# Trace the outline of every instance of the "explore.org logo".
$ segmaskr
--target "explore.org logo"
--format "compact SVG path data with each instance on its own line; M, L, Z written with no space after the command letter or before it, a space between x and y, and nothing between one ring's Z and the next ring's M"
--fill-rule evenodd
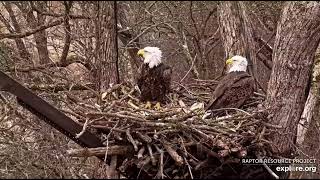
M298 166L290 166L286 167L282 166L278 166L277 168L276 166L276 171L287 172L292 172L296 171L305 172L313 172L313 173L317 172L317 167L315 166L304 166L306 167Z

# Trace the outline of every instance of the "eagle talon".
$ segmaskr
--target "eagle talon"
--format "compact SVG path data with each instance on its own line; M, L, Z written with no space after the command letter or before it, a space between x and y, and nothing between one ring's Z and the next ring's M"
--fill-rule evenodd
M155 110L160 111L161 109L160 103L158 101L155 106L154 105Z
M145 109L151 109L152 107L151 103L148 101L145 106Z

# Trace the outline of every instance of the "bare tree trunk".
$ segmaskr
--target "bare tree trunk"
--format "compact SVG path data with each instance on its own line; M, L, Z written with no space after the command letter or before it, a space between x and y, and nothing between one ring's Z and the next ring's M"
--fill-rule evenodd
M257 53L256 43L254 37L253 25L249 16L247 12L247 9L244 2L221 2L218 8L219 13L219 17L220 31L223 43L225 50L226 58L230 58L235 55L240 55L246 57L248 61L248 71L256 80L259 86L266 92L266 87L263 87L260 83L262 79L257 75Z
M66 1L64 2L65 10L65 20L64 24L65 32L65 42L62 53L60 60L60 63L65 64L67 64L67 58L71 42L71 29L69 21L69 16L72 5L72 1Z
M297 137L296 141L297 145L302 145L304 141L305 137L305 135L309 127L309 125L313 116L314 109L318 100L318 98L314 91L312 90L311 90L308 96L303 112L301 116L300 121L297 128Z
M320 84L319 78L320 72L320 53L318 52L315 57L316 57L315 62L316 60L313 70L312 80L311 89L308 96L306 103L305 103L303 112L298 125L297 133L297 137L296 141L297 145L302 146L305 140L305 138L306 134L309 129L311 122L311 121L315 119L314 115L315 113L315 109L319 100ZM318 50L320 50L319 48L318 46Z
M121 27L121 32L119 32L119 38L121 42L125 45L126 45L135 37L134 32L131 31L133 30L128 30L128 19L126 3L121 1L116 3L118 3L118 18L119 22L118 23ZM137 38L133 43L133 47L128 48L127 51L130 57L130 59L129 61L132 69L132 73L134 74L138 73L138 69L142 63L141 64L141 60L138 58L137 53L140 48L139 45L139 38Z
M241 24L243 31L242 33L244 38L245 48L246 48L245 53L246 58L248 58L249 68L248 66L249 73L251 73L254 77L257 81L258 80L257 71L257 61L256 52L257 50L255 45L253 29L252 23L249 16L248 17L247 9L244 3L244 2L239 1L239 9L241 13L240 16Z
M320 4L316 2L286 2L281 19L277 29L277 32L273 55L273 67L267 93L266 106L270 111L269 117L272 124L278 125L282 127L281 129L276 129L274 133L272 133L271 140L273 141L272 148L273 151L284 156L289 156L294 149L297 127L300 118L308 95L308 85L311 76L311 72L315 53L320 40Z
M119 74L118 69L116 39L117 41L116 30L115 25L116 25L114 13L114 2L97 2L98 10L98 16L96 20L96 56L97 78L97 87L100 91L104 91L108 89L110 84L115 84L119 83Z
M41 64L49 63L50 62L48 49L47 46L47 34L45 30L44 30L37 33L34 35L38 52L39 55L40 63ZM34 17L32 13L32 15L28 13L30 16L30 20L32 28L34 28L37 26L39 26L45 23L46 18L45 15L37 14L37 21ZM43 3L39 3L39 9L42 10L44 9L45 2L41 2ZM33 25L37 24L36 25L36 26ZM31 12L33 12L32 10Z
M243 21L241 17L242 16L240 10L239 3L237 2L221 2L218 7L219 17L220 32L222 39L223 45L225 49L226 58L233 57L231 56L237 55L246 56L246 41L244 31L242 27L243 27Z
M13 32L17 33L21 33L21 29L19 23L18 23L14 13L11 6L11 3L5 2L3 2L3 4L9 14L14 29L11 29L11 27L9 23L3 22L6 26L10 33L14 33ZM15 41L17 48L19 52L20 57L27 60L30 60L31 57L30 54L26 48L26 47L22 39L18 38L19 39L15 39ZM5 19L2 19L2 21L5 21Z

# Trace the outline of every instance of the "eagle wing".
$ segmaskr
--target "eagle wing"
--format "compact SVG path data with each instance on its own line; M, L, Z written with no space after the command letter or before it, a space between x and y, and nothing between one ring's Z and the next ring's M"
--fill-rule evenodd
M212 98L207 105L205 109L205 110L229 107L238 108L251 96L255 88L255 82L252 76L251 76L245 72L233 72L228 74L220 81L220 82L216 88L212 96Z
M139 67L138 72L140 73L136 73L135 76L135 80L139 89L141 90L141 87L143 83L143 81L146 75L146 69L145 71L146 67L146 66L147 65L143 64Z
M171 81L172 73L172 68L168 66L167 65L164 69L162 74L163 78L163 82L165 83L166 91L167 92L171 91L170 90Z
M169 91L170 93L171 79L172 71L171 67L168 66L163 64L160 64L160 65L151 69L147 65L143 65L138 76L136 80L138 86L141 92L140 96L140 100L143 101L153 101L164 102L165 100L165 96Z

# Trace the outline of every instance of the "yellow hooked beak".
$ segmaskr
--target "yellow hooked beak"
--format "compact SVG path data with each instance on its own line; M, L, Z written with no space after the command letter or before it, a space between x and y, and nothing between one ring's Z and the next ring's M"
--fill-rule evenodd
M233 63L233 60L231 58L227 60L226 63L228 65L229 65Z
M140 49L137 54L139 56L144 57L144 50L142 49Z

